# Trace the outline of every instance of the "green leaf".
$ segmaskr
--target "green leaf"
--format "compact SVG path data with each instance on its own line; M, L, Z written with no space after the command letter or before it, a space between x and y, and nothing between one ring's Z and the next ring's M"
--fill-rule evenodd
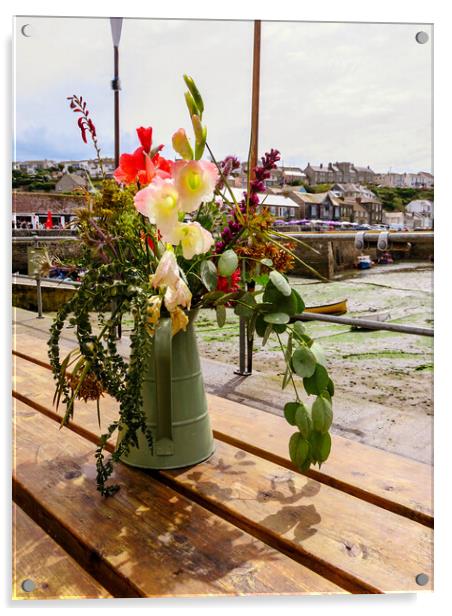
M262 346L265 346L273 330L273 328L272 324L267 324L267 325L263 338L262 342Z
M286 324L288 323L290 319L288 315L284 313L278 313L280 312L276 313L268 314L264 315L264 321L267 323L283 325L281 324Z
M264 258L260 260L260 263L268 267L272 267L273 263L274 262L270 259L268 258Z
M295 416L300 403L297 402L289 402L285 404L284 409L284 416L287 422L291 425L296 425Z
M273 328L275 332L276 333L280 334L285 332L287 328L287 325L283 324L273 324Z
M296 337L300 338L300 336L305 335L306 329L302 322L298 321L294 321L296 322L293 325L293 332Z
M309 454L310 450L310 444L307 440L302 437L300 433L296 433L291 436L289 443L289 451L290 457L295 466L299 468L302 467Z
M319 462L324 462L329 456L331 449L331 437L328 432L321 435L321 438L319 440L319 450L318 452Z
M226 310L225 306L222 304L217 306L216 307L216 315L218 326L221 328L225 324L226 320Z
M310 348L310 350L314 355L316 357L317 363L326 366L327 361L323 347L317 342L314 342Z
M201 279L208 291L212 291L216 289L217 285L218 278L217 274L217 270L213 262L209 260L204 260L206 261L202 261L200 268L200 273Z
M268 325L264 320L262 315L258 315L256 322L255 330L256 332L259 337L263 337L265 334Z
M335 390L334 383L329 377L328 383L326 387L326 389L332 398L334 395Z
M317 363L314 374L312 376L304 378L303 382L306 392L311 395L321 395L327 388L330 379L329 378L327 370L322 365Z
M306 347L301 346L293 353L291 361L293 369L296 374L301 377L310 377L314 374L316 367L316 359L312 352Z
M322 433L326 433L329 429L332 423L333 417L332 407L330 401L325 398L319 395L314 402L312 406L312 420L314 429Z
M312 423L308 413L308 409L306 407L303 403L299 403L296 410L294 420L300 432L304 438L308 438L312 428Z
M218 272L220 276L227 277L231 276L236 270L238 266L238 258L235 252L231 248L222 253L218 261Z
M295 296L297 301L297 305L296 314L300 314L304 311L305 307L305 305L299 293L294 289L292 289L292 292Z
M211 291L203 295L202 300L203 305L206 306L213 303L218 300L224 296L224 292L222 291L218 291L214 290L216 291Z
M239 316L242 316L248 319L252 317L255 311L256 301L253 294L247 293L241 297L239 302L237 302L234 308L234 312Z
M283 296L288 297L290 296L292 291L290 286L288 282L284 276L279 272L274 270L269 273L270 280L273 284Z

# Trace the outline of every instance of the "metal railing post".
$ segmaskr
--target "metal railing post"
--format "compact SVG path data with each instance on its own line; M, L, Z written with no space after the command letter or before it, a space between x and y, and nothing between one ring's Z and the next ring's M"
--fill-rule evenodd
M37 298L37 306L38 314L37 319L43 319L42 300L41 277L41 273L38 267L35 271L36 286ZM34 246L36 251L37 251L39 244L38 236L34 236Z

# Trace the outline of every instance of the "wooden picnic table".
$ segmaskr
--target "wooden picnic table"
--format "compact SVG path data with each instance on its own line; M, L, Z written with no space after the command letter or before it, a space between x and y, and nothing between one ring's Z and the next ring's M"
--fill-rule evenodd
M208 399L217 448L210 460L186 469L146 472L118 463L113 480L122 487L114 497L105 499L96 491L94 451L99 432L95 403L78 403L70 426L60 430L61 415L52 407L54 387L45 342L29 329L18 327L15 334L14 365L14 463L13 467L14 529L13 598L24 599L194 596L413 592L432 588L433 546L432 470L430 466L335 436L331 456L322 467L302 476L291 464L287 450L288 436L293 429L281 417L211 395ZM117 402L105 396L101 405L104 429L117 415Z

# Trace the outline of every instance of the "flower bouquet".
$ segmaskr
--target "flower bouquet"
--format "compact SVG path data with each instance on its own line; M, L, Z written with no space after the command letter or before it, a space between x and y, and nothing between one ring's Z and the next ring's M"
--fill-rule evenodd
M279 159L279 151L271 150L253 170L248 160L247 188L238 202L228 180L241 163L233 156L217 162L207 142L203 100L192 78L183 76L187 87L185 97L194 134L192 141L182 127L174 133L171 145L180 158L172 162L161 155L162 145L153 148L153 128L137 128L139 146L132 154L122 154L113 179L103 181L101 188L86 194L87 206L78 211L76 221L83 247L85 274L73 298L59 310L51 329L49 355L56 383L55 403L65 403L64 426L73 416L76 399L96 400L100 425L100 398L106 393L119 401L119 416L100 437L96 453L98 491L111 496L118 487L107 483L118 460L140 467L171 468L193 464L207 458L213 452L213 440L207 411L194 329L199 309L215 309L218 327L224 326L229 310L247 321L248 337L260 337L264 346L271 337L276 337L286 365L281 387L293 386L294 399L283 407L285 418L295 429L289 441L289 453L294 465L304 473L313 464L321 465L330 454L333 386L321 348L294 317L304 310L304 302L285 274L297 259L293 244L273 228L274 218L258 196L265 191L265 182ZM83 98L74 96L69 98L85 143L90 136L102 165L95 127ZM133 324L127 358L118 352L117 333L123 318L132 316ZM60 359L60 335L67 321L74 328L78 345L64 359ZM116 431L118 435L116 450L106 459L105 446ZM302 399L301 392L315 397L312 406ZM210 160L202 159L207 150Z

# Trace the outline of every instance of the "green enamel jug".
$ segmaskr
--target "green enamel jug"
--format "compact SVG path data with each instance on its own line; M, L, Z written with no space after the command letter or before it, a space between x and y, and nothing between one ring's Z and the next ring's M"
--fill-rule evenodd
M194 325L198 310L189 313L189 323L185 331L179 331L176 335L172 336L172 323L170 318L161 318L157 325L152 339L142 387L143 408L147 425L152 430L153 444L151 449L142 431L138 433L139 448L131 447L129 453L120 459L131 466L152 469L173 469L193 465L210 457L214 450L214 441L208 411Z

